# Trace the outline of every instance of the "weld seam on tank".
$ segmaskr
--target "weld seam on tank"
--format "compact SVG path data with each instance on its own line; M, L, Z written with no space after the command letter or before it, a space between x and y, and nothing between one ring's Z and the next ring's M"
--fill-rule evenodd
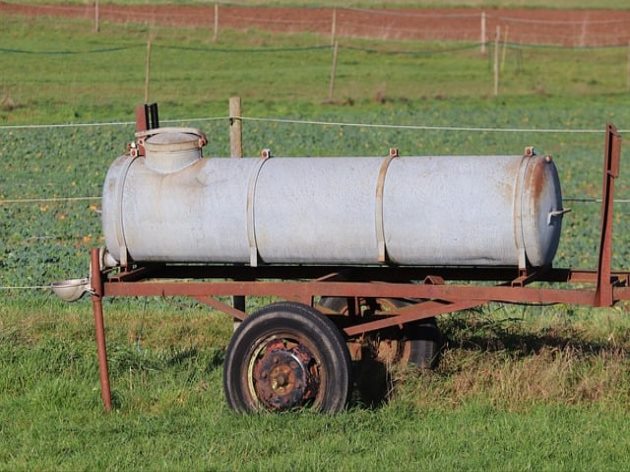
M262 168L269 158L269 157L261 159L254 169L250 178L248 186L247 209L247 232L249 244L250 256L250 266L257 267L259 258L255 227L255 201L256 187L260 173Z
M377 263L386 263L387 259L387 251L385 237L384 214L384 206L383 202L384 194L384 189L387 171L392 160L398 156L392 155L388 155L383 161L379 170L376 189L376 204L375 221L378 252Z
M122 266L128 266L128 250L124 233L124 223L123 219L124 215L123 208L124 189L129 170L136 160L136 158L129 157L127 161L124 165L121 174L121 178L117 187L117 205L119 209L119 214L115 226L116 238L119 250L119 259Z

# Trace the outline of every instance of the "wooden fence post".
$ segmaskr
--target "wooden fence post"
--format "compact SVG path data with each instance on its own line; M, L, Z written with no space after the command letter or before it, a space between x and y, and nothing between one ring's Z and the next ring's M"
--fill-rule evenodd
M481 54L485 54L486 52L486 40L487 36L486 31L486 12L482 11L481 15L480 42L480 50Z
M214 7L214 15L213 19L214 23L213 38L213 42L216 42L218 38L219 22L219 4L215 2Z
M506 54L508 39L509 30L509 26L506 25L504 33L503 47L502 51L502 55L500 67L500 71L503 72L506 58Z
M337 9L338 8L334 7L332 12L332 16L331 37L331 46L334 46L334 44L336 40L337 18Z
M337 62L338 54L338 42L335 40L333 48L333 55L332 62L330 79L329 88L328 101L331 102L333 101L334 92L334 88L336 75Z
M230 152L231 158L243 158L242 138L241 98L238 96L234 96L229 99ZM246 306L246 296L233 296L233 307L238 310L245 312ZM237 322L235 320L235 328Z
M151 55L152 43L152 38L150 35L147 41L147 45L145 65L145 80L144 99L144 103L149 103L149 96L150 74Z
M94 5L94 32L97 33L100 31L100 15L99 0L95 0Z
M496 29L494 48L494 96L498 96L499 82L499 56L500 26L497 26Z

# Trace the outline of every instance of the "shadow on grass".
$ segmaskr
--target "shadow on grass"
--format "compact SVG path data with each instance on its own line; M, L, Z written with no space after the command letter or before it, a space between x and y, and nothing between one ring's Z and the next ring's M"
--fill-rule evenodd
M391 395L393 387L393 383L390 372L385 364L375 359L368 359L359 361L353 361L352 366L352 377L354 381L353 385L352 394L349 404L351 408L356 407L370 409L377 409L385 405L388 401Z
M529 331L520 323L521 319L512 319L494 320L476 316L450 317L441 322L441 328L445 339L447 348L460 348L477 351L496 352L500 351L505 352L515 357L525 357L537 354L544 349L556 349L561 350L570 349L579 355L595 355L615 349L614 345L606 340L588 339L588 334L577 328L567 324L544 328L537 331Z
M541 357L551 350L561 352L570 351L572 357L579 359L591 358L612 353L616 356L620 354L626 358L630 358L630 351L621 348L628 343L628 336L622 334L620 339L609 339L598 337L584 328L561 320L557 324L540 328L524 322L520 318L493 319L486 317L481 313L472 312L440 319L439 323L444 342L442 352L449 350L459 350L484 354L500 353L513 360ZM353 362L354 387L350 407L377 409L387 404L399 379L395 367L393 372L384 364L375 359ZM441 374L448 376L448 369Z

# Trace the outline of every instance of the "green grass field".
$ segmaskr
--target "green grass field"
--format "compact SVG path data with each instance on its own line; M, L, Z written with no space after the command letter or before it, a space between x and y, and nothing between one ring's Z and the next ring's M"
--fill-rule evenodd
M43 290L1 290L0 301L0 470L173 469L376 470L380 469L621 470L630 469L630 304L604 310L551 307L490 306L481 311L443 317L440 326L449 341L440 367L430 374L396 370L383 386L393 391L387 403L368 408L359 388L348 411L336 416L296 413L236 416L226 408L221 387L222 364L233 323L226 317L184 300L105 300L115 412L108 415L101 410L90 304L86 299L68 306ZM331 54L328 48L284 52L278 49L324 45L326 39L307 35L275 36L263 32L227 33L214 45L208 31L161 29L154 34L150 98L160 103L162 120L226 116L229 95L242 95L245 115L346 122L490 127L602 129L608 120L630 130L630 99L627 92L626 49L567 50L540 48L507 51L499 98L492 97L492 64L474 48L443 52L461 45L347 40L341 46L334 103L326 103ZM91 35L89 22L4 17L0 19L0 125L133 121L133 106L143 101L147 26L107 24L99 35ZM456 132L297 125L246 121L244 135L246 155L270 146L278 156L384 155L394 145L405 155L520 153L527 144L553 155L560 172L565 196L596 198L600 192L603 134ZM82 128L0 129L0 199L98 196L107 167L133 137L132 125ZM98 200L91 201L0 204L0 286L36 286L86 274L88 248L102 244ZM556 265L591 268L597 263L599 205L576 202L566 220ZM630 204L619 203L615 223L615 267L630 268ZM226 156L229 150L227 120L186 123L203 128L211 139L205 155ZM630 200L630 171L618 181L618 199ZM390 54L386 51L413 51L416 55ZM248 309L255 309L262 302L250 299ZM371 384L365 374L356 382Z

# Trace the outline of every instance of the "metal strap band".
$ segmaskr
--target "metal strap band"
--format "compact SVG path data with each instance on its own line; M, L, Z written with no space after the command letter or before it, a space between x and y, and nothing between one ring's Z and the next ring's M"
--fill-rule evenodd
M516 181L514 192L514 206L513 210L514 220L514 232L515 242L518 258L518 268L525 271L527 265L526 258L526 253L524 239L523 219L524 191L524 183L528 168L532 158L532 155L526 155L521 158L518 175Z
M397 156L391 154L385 158L381 164L378 177L376 191L376 207L375 211L376 233L378 253L378 263L385 263L387 259L387 255L385 237L383 207L383 200L385 179L388 168L392 160Z
M124 234L123 213L123 205L124 189L127 175L131 166L135 161L136 159L132 157L129 157L124 164L121 170L119 178L117 179L116 198L116 205L118 208L118 218L116 218L115 231L117 244L119 249L119 255L120 263L123 267L128 266L128 251Z
M250 177L248 189L247 206L247 231L250 254L250 266L257 267L258 263L258 251L255 232L255 217L254 204L257 180L261 170L268 158L262 158L256 166Z

